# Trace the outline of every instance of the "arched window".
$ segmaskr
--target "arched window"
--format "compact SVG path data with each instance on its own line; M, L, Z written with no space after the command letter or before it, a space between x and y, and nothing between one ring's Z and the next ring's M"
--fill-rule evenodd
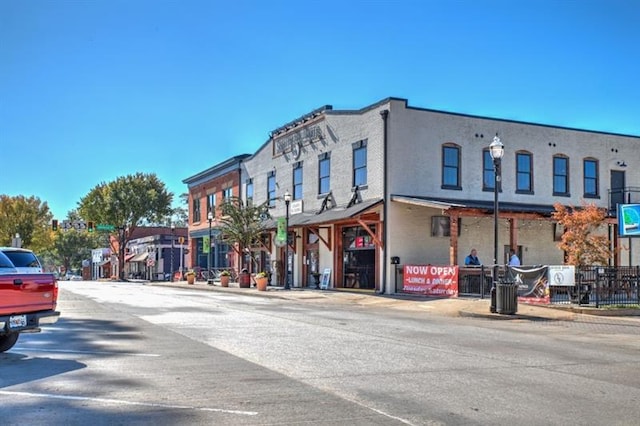
M584 188L584 198L595 198L599 197L599 164L597 159L593 158L585 158L583 161L583 166L584 182L583 180Z
M569 187L569 158L564 155L555 155L553 158L553 196L570 196Z
M522 151L516 153L516 193L533 194L533 157L530 152Z
M460 161L461 155L461 150L459 146L454 144L449 143L442 146L442 189L461 189L460 181L461 171L461 165Z

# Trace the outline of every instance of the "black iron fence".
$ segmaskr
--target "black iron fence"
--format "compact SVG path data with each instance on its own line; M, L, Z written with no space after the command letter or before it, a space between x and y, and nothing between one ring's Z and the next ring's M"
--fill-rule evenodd
M575 286L549 286L550 303L555 304L576 304L597 307L609 305L633 305L640 304L640 266L624 266L614 267L591 266L587 267L576 267L575 276ZM492 268L488 265L478 267L459 267L458 291L460 296L481 297L479 298L489 297L492 284ZM505 268L501 265L498 270L498 281L504 276Z
M483 266L471 267L459 267L458 286L458 292L460 296L489 297L491 288L493 284L492 279L492 267L481 265ZM499 277L504 276L504 267L499 267Z
M550 287L551 303L560 304L577 304L598 307L608 305L631 305L640 304L640 266L623 266L613 267L592 266L576 268L575 287Z

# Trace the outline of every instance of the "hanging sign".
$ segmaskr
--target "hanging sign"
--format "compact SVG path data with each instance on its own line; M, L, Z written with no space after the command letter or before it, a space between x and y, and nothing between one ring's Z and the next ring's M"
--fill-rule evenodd
M287 239L286 220L285 218L278 218L277 225L277 230L276 241L279 242L285 243Z

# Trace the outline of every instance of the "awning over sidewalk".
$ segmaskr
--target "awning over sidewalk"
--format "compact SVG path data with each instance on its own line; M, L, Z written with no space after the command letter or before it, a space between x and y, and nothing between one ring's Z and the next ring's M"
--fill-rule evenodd
M494 205L493 200L462 200L427 197L392 194L391 201L431 208L446 210L451 209L476 209L480 210L493 211ZM499 207L501 212L526 213L536 213L549 215L556 210L552 205L545 205L505 202L500 202Z
M338 221L346 219L353 218L370 210L382 203L382 199L373 199L354 204L350 207L336 207L325 210L321 213L317 214L313 212L305 212L290 216L289 221L289 227L295 227L324 224ZM277 219L270 219L264 223L266 229L273 229L277 227Z
M130 262L142 262L146 261L149 255L149 253L148 252L144 252L139 254L138 254L131 258Z
M400 195L391 195L391 201L420 206L425 207L440 209L448 209L452 207L465 207L465 204L460 204L448 202L440 201L433 199L417 197L406 196Z

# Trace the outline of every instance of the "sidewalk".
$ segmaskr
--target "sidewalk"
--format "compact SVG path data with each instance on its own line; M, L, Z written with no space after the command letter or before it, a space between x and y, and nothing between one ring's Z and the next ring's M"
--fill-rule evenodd
M575 320L578 314L586 314L612 316L640 316L640 309L601 310L593 308L581 308L568 305L535 305L519 304L515 315L507 315L490 312L490 298L436 298L408 295L380 295L370 291L338 289L320 290L305 288L294 288L290 290L285 290L281 287L269 287L267 291L258 291L255 287L247 288L239 288L238 283L230 283L230 287L221 287L217 280L212 286L201 280L190 286L186 281L168 282L153 282L143 281L145 285L179 288L277 298L288 300L295 300L308 303L335 304L346 304L413 311L429 312L437 315L453 317L469 317L490 319L494 320L569 321Z

